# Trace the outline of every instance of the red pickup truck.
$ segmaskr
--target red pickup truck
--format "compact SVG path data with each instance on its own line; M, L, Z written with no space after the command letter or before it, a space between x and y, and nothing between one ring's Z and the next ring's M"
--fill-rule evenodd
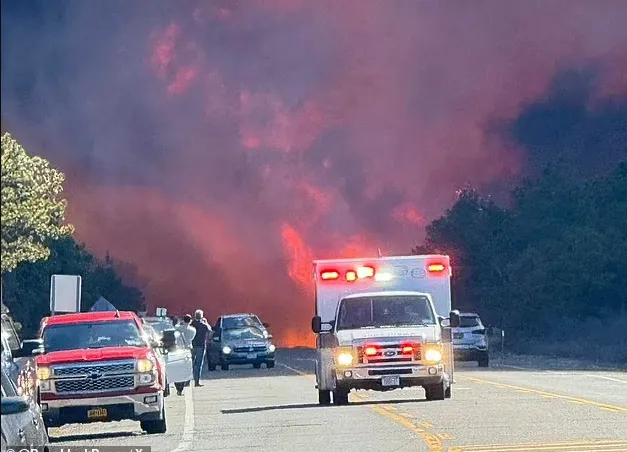
M66 314L47 317L42 320L39 335L43 341L44 353L35 357L40 406L46 427L56 427L67 424L101 421L138 420L146 433L166 433L166 419L164 393L166 386L164 363L156 354L138 316L132 312L109 311Z

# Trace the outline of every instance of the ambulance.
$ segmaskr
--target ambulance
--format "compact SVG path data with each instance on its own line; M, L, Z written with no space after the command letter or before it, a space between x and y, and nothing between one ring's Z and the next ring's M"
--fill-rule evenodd
M424 387L427 400L443 400L451 397L453 362L450 328L459 326L459 313L451 310L451 269L449 257L444 255L413 255L355 259L317 260L313 261L315 285L315 315L312 320L312 329L316 336L316 378L319 404L348 405L350 390L367 390L384 391L408 387Z

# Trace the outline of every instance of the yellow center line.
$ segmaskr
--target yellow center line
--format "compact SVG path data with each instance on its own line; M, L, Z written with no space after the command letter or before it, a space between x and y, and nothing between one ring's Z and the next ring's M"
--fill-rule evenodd
M535 451L555 451L580 452L589 451L593 452L612 451L623 451L627 450L627 440L598 440L596 441L578 441L550 443L528 444L512 444L490 445L473 445L450 448L448 452L512 452Z
M622 407L598 402L586 399L542 391L508 384L498 383L493 381L475 377L461 376L459 378L475 382L478 382L503 387L521 392L531 393L543 396L547 396L563 400L567 400L574 403L583 404L609 409L615 411L627 413L627 407Z
M428 432L424 429L418 427L410 420L402 415L394 412L397 408L390 405L385 405L380 406L374 405L369 405L368 407L378 414L379 414L396 423L406 428L418 436L422 438L426 445L429 452L443 452L442 444L440 438L437 436ZM286 365L281 363L280 365L289 370L299 375L315 381L315 376ZM358 401L364 402L366 394L354 394L354 398ZM389 409L384 408L387 406Z

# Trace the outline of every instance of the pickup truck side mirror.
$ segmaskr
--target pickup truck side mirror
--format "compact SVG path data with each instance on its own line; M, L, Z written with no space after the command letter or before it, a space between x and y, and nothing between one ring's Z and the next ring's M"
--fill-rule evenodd
M30 357L40 355L45 352L44 348L43 339L29 339L22 342L20 349L14 352L14 357Z
M273 335L272 334L268 334L267 339L269 340L273 339Z
M167 350L173 349L176 345L176 334L175 336L176 331L174 330L166 330L164 331L163 332L162 341L162 346Z
M456 328L460 327L461 322L459 310L453 310L450 312L449 319L449 326L452 328Z

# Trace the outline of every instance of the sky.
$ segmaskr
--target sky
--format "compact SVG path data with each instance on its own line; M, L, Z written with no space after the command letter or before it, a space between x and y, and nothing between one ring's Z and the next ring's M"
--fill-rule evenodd
M210 320L225 312L256 312L269 323L283 345L311 343L309 321L313 314L312 259L406 253L424 237L424 227L454 202L456 190L468 184L488 190L502 191L546 163L556 159L583 173L605 170L627 155L627 4L622 0L433 1L399 0L320 0L160 1L2 0L2 120L30 153L43 155L67 174L68 220L76 226L76 237L101 256L107 252L126 264L125 278L141 287L151 307L166 306L175 314L203 308Z

